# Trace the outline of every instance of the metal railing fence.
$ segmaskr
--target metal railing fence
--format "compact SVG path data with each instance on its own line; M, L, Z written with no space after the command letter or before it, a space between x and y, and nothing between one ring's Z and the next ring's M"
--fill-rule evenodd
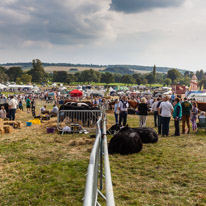
M98 195L99 195L106 201L106 205L109 206L115 206L114 196L113 191L111 175L110 168L108 152L107 146L106 125L107 120L106 119L105 113L103 113L97 122L96 140L95 141L90 157L90 161L89 161L87 177L84 197L84 201L83 205L86 206L93 206L100 205L98 201ZM106 198L101 191L102 191L103 187L103 177L105 177L105 188ZM104 166L105 176L103 174L103 168ZM102 161L103 159L103 154L104 156L104 165Z

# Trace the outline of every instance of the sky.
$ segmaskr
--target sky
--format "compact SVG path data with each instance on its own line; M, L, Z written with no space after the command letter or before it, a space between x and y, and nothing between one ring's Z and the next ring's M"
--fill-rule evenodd
M206 69L206 1L200 0L77 0L0 0L0 63L15 62L30 62L34 59L39 59L43 62L58 63L104 64L102 65L115 64L122 64L151 66L155 64L158 66L164 66L192 70Z

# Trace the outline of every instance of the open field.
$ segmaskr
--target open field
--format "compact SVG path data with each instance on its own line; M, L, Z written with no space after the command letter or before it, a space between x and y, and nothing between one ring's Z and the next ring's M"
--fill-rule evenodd
M62 66L45 66L44 69L46 72L61 71L68 71L68 73L71 68L78 69L79 72L86 70L92 69L96 71L102 70L106 69L102 67L68 67L64 66L66 67Z
M25 122L31 119L31 113L19 112L16 119L23 121L23 128L15 131L14 133L5 135L0 137L0 205L74 205L82 205L88 162L90 153L94 140L89 138L89 135L71 135L47 134L46 128L56 123L56 118L53 119L40 125L25 126ZM127 205L169 205L173 206L186 205L206 205L206 137L204 132L201 132L197 135L192 133L188 135L184 135L177 137L160 138L159 143L144 145L141 153L127 156L110 155L110 162L116 205L120 206ZM130 126L137 127L138 123L138 116L129 115L128 122ZM114 117L112 113L108 113L108 127L114 123ZM153 127L153 117L149 116L147 122L148 126ZM170 134L174 133L173 121L171 121ZM37 107L39 108L43 103L39 103ZM46 106L51 110L51 105Z

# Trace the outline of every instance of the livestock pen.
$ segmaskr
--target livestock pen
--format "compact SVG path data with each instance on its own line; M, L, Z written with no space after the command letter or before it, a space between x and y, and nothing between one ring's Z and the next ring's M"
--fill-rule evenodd
M16 130L11 134L6 134L0 137L0 174L1 178L0 193L0 199L1 205L59 205L79 206L83 204L82 198L84 197L86 181L86 175L90 156L95 140L90 138L88 134L73 134L59 135L58 133L52 134L47 134L46 131L47 122L40 125L33 125L28 129L24 123L21 130ZM176 137L160 138L157 144L151 145L144 145L143 149L140 153L126 156L118 155L109 155L115 202L117 206L134 205L191 205L206 205L206 138L204 132L200 132L197 134L191 133ZM128 123L130 127L137 127L139 119L137 115L128 115ZM25 122L31 118L31 114L26 112L19 112L17 115L17 120ZM107 113L107 124L109 128L114 122L114 114ZM148 126L154 128L153 121L153 116L149 115L147 121ZM170 121L170 134L174 133L174 122ZM37 108L43 106L41 102L37 102ZM108 142L112 136L108 135ZM52 104L47 106L52 109Z

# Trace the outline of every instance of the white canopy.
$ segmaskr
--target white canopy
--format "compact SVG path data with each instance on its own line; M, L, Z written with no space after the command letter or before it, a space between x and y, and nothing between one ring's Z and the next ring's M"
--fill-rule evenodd
M0 83L0 89L4 89L8 87Z

